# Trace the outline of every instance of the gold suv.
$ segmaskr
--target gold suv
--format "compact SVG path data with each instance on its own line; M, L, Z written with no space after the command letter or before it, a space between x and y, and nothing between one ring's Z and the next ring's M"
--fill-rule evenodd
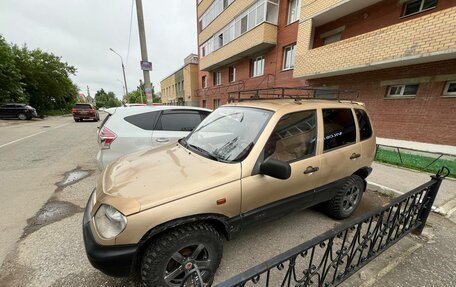
M230 239L249 226L280 217L285 214L321 203L329 216L340 219L350 216L357 207L366 188L365 178L370 174L375 151L375 135L363 104L347 101L323 100L260 100L229 104L215 110L188 135L176 144L168 144L157 149L138 152L120 158L107 167L99 179L96 189L88 201L84 216L83 229L87 256L94 267L111 276L124 276L138 270L144 286L182 286L188 280L190 271L196 267L201 271L204 280L209 281L218 267L223 253L222 238Z

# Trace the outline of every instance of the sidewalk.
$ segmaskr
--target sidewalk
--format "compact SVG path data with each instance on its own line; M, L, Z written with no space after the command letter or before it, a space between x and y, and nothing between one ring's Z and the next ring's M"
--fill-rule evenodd
M354 286L365 287L391 287L432 286L439 287L454 286L456 281L456 260L456 250L454 246L454 237L456 233L456 179L444 179L434 203L436 213L430 213L426 226L421 236L409 235L400 240L353 275L339 286L344 287L350 287ZM367 178L368 184L368 189L394 196L407 192L430 180L429 174L377 163L372 163L373 173ZM446 218L439 216L443 214Z
M430 174L414 171L408 169L400 168L389 165L381 164L374 162L372 165L373 170L371 174L367 179L368 185L368 189L384 193L388 193L403 194L424 183L430 180ZM449 217L456 212L456 180L447 178L443 180L441 186L434 203L435 210L434 211L442 215Z

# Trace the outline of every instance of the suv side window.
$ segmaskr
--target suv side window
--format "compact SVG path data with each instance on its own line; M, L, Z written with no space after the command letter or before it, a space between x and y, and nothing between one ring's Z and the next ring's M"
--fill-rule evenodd
M333 149L356 142L356 129L353 114L351 109L323 109L324 135L324 151L332 150Z
M177 131L191 131L202 121L202 117L198 111L182 111L184 110L176 111L171 111L165 110L157 123L156 130Z
M317 136L317 118L315 109L308 111L304 111L291 113L284 116L280 119L265 146L265 158L272 158L284 161L291 162L306 158L315 155Z
M359 109L355 109L355 113L357 118L360 132L360 140L362 141L368 139L372 136L372 129L369 118L367 114L364 110Z
M154 130L154 126L158 117L160 113L160 111L155 111L153 112L148 112L140 114L133 115L125 117L124 120L142 129L151 131Z

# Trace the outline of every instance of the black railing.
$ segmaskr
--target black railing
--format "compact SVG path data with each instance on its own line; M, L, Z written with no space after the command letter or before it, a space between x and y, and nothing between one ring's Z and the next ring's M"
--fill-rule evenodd
M456 178L456 155L447 153L424 151L411 148L407 148L380 144L376 144L375 160L377 161L418 170L434 173L443 166L449 167L451 171L450 177Z
M418 234L422 232L443 178L449 174L449 170L444 167L428 182L403 195L392 200L389 205L372 211L359 218L354 219L331 230L250 269L224 282L217 285L217 287L248 286L297 286L301 287L308 286L336 286L345 280L399 240L411 232Z

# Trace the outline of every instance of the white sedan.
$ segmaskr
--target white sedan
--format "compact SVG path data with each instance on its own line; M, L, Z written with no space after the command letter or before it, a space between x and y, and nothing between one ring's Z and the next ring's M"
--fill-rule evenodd
M99 169L103 169L112 161L125 154L148 148L155 148L165 144L177 142L177 140L188 135L205 117L211 113L211 110L202 108L179 106L139 106L135 107L123 107L108 109L105 111L107 115L98 130L98 140L100 149L97 156Z

